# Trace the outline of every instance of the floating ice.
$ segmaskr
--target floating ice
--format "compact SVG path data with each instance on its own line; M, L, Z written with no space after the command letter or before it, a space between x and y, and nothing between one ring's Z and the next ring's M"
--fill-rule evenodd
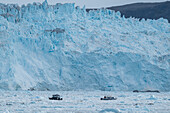
M157 100L157 98L153 95L151 95L150 98L147 99L151 100Z
M102 110L98 113L109 113L107 112L112 113L120 113L118 109L106 109Z

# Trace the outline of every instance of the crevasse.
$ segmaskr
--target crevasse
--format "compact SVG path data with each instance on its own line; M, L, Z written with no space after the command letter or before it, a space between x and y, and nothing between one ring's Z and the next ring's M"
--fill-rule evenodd
M8 5L0 4L0 89L3 90L87 90L128 91L136 89L142 90L145 89L158 89L162 91L170 91L170 25L167 20L162 18L157 20L141 20L134 18L122 18L120 12L105 9L86 11L85 7L81 8L72 4L67 3L65 4L48 5L47 1L41 3L36 3L20 6L13 4Z

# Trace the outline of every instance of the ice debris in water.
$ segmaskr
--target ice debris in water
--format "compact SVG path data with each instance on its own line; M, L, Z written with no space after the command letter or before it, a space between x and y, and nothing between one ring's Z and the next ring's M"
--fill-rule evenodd
M109 113L107 112L115 113L119 113L121 112L117 109L105 109L103 110L102 110L98 113Z
M153 95L151 95L150 98L147 99L151 100L157 100L157 98Z

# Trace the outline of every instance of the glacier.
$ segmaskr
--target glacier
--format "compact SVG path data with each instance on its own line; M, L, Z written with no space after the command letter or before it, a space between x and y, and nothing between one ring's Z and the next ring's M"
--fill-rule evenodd
M47 1L42 2L44 3L36 3L19 6L16 4L0 4L0 90L49 90L54 91L63 90L91 90L114 91L130 91L136 89L140 90L147 89L158 89L161 91L170 91L170 25L166 19L161 18L157 20L145 19L140 20L132 17L128 18L121 16L120 12L116 12L112 10L105 9L93 10L87 12L85 7L81 8L72 3L49 5Z

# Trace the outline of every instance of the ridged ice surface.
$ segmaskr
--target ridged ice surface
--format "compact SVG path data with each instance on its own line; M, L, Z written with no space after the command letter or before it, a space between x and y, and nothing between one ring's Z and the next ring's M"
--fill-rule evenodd
M35 3L20 7L16 5L8 5L0 4L0 89L3 90L81 90L122 90L124 91L138 89L138 90L153 89L157 89L163 91L170 91L170 25L167 20L163 19L155 20L140 20L133 18L125 18L120 16L120 13L109 10L102 9L95 11L86 12L85 7L81 9L73 4L62 4L50 5L45 1L43 4Z

